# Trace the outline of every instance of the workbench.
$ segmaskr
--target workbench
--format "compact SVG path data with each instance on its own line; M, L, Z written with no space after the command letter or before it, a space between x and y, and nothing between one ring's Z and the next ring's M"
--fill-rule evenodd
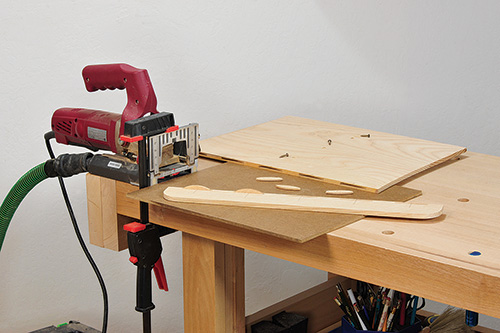
M332 273L332 281L342 281L347 278L364 281L494 317L500 316L500 158L469 152L416 175L402 182L404 186L421 190L423 195L410 201L414 203L439 203L445 205L444 215L430 220L418 221L384 218L366 218L303 243L298 243L220 222L181 211L154 205L150 206L150 222L182 231L185 332L242 332L245 328L244 249L250 250ZM89 175L87 179L91 244L122 251L126 246L125 234L121 230L122 225L139 217L139 204L125 195L138 189L131 185ZM326 308L331 312L321 314L322 319L313 320L315 332L340 320L341 314L329 296L322 300L332 303ZM331 292L332 283L310 292L303 297L312 297L316 294ZM214 167L218 162L200 159L199 169ZM316 305L318 313L326 310L321 304L309 304L311 312ZM251 315L246 321L256 321Z

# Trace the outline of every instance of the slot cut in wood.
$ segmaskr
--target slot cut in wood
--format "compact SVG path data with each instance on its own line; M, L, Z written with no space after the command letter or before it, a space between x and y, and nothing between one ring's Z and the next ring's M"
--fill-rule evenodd
M391 217L413 219L427 219L434 218L442 214L443 206L436 204L412 204L399 202L387 201L335 198L266 193L261 194L247 193L238 193L233 191L213 190L209 191L199 190L192 190L176 187L168 187L163 193L164 198L169 201L191 203L247 207L266 208L292 210L319 212L325 212L349 214L385 217Z
M301 189L300 187L289 185L284 185L278 184L277 183L276 188L287 191L300 191Z
M354 193L353 191L349 190L328 190L324 193L327 195L350 195Z
M280 177L257 177L256 180L262 182L280 182L284 179Z

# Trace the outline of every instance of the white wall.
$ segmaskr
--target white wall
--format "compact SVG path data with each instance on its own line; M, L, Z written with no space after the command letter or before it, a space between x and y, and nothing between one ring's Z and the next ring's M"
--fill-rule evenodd
M465 146L473 151L500 155L498 131L500 96L500 3L496 1L261 1L43 1L0 1L0 140L2 147L0 194L2 199L16 180L31 167L47 159L42 135L49 130L52 111L61 106L87 107L121 112L125 104L125 93L116 91L88 94L79 73L86 64L124 62L148 70L158 98L160 110L174 112L178 123L199 122L203 139L290 114ZM101 297L97 282L77 244L55 180L48 180L34 189L21 205L11 224L0 257L0 332L31 330L75 319L100 329ZM324 273L253 253L247 253L247 311L252 312L324 280ZM135 269L128 261L128 252L117 253L91 246L91 250L106 280L110 297L110 332L140 331L141 317L134 310ZM168 294L155 291L154 329L158 332L182 332L182 286L180 236L175 234L164 238L164 260L171 290ZM84 176L68 179L68 188L82 231L87 234ZM82 150L60 145L55 148L57 154ZM499 321L483 322L493 327L500 328Z

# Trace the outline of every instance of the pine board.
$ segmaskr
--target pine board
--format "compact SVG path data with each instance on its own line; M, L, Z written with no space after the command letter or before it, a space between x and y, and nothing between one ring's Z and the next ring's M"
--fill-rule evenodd
M274 182L261 182L256 180L257 177L277 176L276 172L248 167L236 164L226 163L194 173L170 180L166 182L127 194L129 198L146 202L196 216L207 217L222 223L240 227L294 242L302 243L331 231L336 230L359 220L363 216L318 212L303 212L257 208L232 207L205 205L201 204L168 202L163 197L163 192L167 186L185 187L191 185L202 185L212 189L229 190L233 191L244 188L250 188L269 193L290 193L276 188ZM345 189L345 187L305 178L288 175L280 175L283 180L279 183L297 186L302 189L297 194L319 196L326 196L325 191ZM421 195L420 191L404 187L394 186L380 194L371 193L355 189L350 197L360 199L398 201L405 201Z
M164 190L163 195L167 201L229 206L232 207L248 207L298 211L321 212L360 215L364 216L387 217L411 219L430 219L440 216L444 206L437 204L413 204L401 202L390 201L335 198L320 196L312 196L266 193L252 193L248 191L243 192L218 190L214 189L194 189L170 186Z
M279 119L230 133L201 141L201 155L208 158L232 162L254 167L265 168L288 174L316 179L335 184L354 186L363 190L378 193L403 180L424 170L464 153L466 148L390 134L291 116L287 116Z

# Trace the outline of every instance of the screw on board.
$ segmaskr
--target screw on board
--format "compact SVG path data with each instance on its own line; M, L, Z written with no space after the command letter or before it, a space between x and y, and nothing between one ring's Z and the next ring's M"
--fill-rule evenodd
M289 155L290 154L286 153L278 157L281 158L289 157Z
M332 140L330 139L326 142L328 142L328 145L332 145Z
M360 137L363 137L370 138L370 134L364 134L360 135Z

